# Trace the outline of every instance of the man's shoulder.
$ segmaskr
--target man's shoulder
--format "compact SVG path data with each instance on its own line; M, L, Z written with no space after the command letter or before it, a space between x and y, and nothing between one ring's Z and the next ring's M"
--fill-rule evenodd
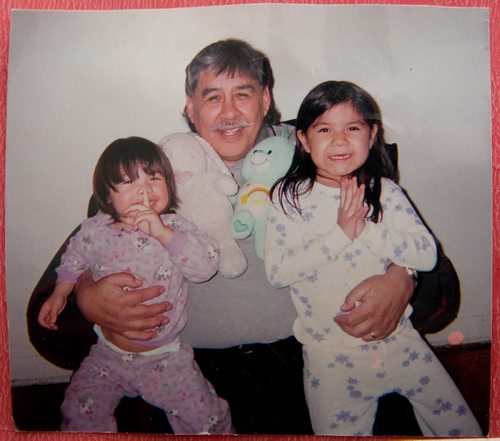
M271 127L273 128L276 135L279 136L285 137L293 141L295 140L295 127L289 124L285 123L281 123L281 124Z
M295 142L295 128L291 124L281 123L277 125L267 125L263 126L260 134L257 140L257 143L263 140L273 136L281 136L289 139L290 141Z

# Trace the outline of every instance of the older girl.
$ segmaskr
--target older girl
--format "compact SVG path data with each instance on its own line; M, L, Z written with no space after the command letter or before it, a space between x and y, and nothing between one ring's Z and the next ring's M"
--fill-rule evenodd
M275 287L288 286L298 315L294 325L295 336L303 344L305 393L315 434L354 435L371 435L379 396L391 392L398 392L408 398L412 404L424 435L443 436L481 436L481 430L464 399L429 347L414 329L409 320L411 307L407 308L396 330L388 337L380 341L366 342L345 334L332 318L342 313L344 297L353 287L370 276L383 273L391 263L422 271L431 270L436 262L436 243L399 186L392 180L394 173L385 149L380 111L372 97L364 90L349 82L328 81L318 85L303 100L297 116L297 150L290 170L275 186L272 192L273 205L268 216L265 261L267 276Z

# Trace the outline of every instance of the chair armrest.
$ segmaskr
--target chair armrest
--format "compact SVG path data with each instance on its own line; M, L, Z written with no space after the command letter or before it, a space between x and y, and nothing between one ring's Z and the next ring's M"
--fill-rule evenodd
M57 330L49 330L41 326L38 322L38 316L41 306L53 291L57 276L55 271L60 262L61 257L71 237L81 228L77 227L65 241L49 264L32 293L27 307L26 316L28 332L31 343L40 355L53 364L64 369L75 370L86 356L96 340L96 336L93 331L92 324L83 317L78 308L73 294L69 297L67 305L59 317Z

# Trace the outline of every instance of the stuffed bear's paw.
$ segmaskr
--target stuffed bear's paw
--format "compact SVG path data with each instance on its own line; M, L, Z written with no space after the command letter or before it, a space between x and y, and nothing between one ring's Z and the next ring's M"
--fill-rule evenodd
M223 195L230 196L234 196L238 191L238 185L231 176L222 174L215 180L215 188L218 193Z
M234 278L239 276L245 271L247 267L247 263L246 259L244 255L236 244L233 246L221 246L220 256L219 263L219 272L223 277L228 278Z
M243 239L248 237L252 233L254 226L255 221L253 216L250 212L246 210L242 210L237 212L234 216L231 222L231 229L234 239Z

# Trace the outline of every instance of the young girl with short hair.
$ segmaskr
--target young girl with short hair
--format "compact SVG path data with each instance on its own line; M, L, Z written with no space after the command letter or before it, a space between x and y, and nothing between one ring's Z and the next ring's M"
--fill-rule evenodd
M122 396L141 396L145 401L164 410L175 433L186 434L206 433L225 434L233 432L228 404L216 395L212 386L203 376L194 360L192 348L179 342L178 335L186 323L187 280L201 282L211 278L218 269L218 246L214 240L197 230L194 225L173 212L177 205L174 177L170 162L158 146L142 137L117 139L107 147L100 157L95 169L93 181L94 193L100 212L82 223L80 231L71 239L57 270L58 280L54 291L42 306L39 315L40 324L50 329L57 329L56 319L63 309L79 275L90 268L94 281L113 273L125 272L132 273L143 282L143 286L162 285L165 291L151 302L170 302L171 308L166 314L164 324L155 329L156 336L149 341L130 340L108 328L94 326L99 339L73 376L67 389L62 407L63 420L62 429L70 431L117 432L114 411Z

